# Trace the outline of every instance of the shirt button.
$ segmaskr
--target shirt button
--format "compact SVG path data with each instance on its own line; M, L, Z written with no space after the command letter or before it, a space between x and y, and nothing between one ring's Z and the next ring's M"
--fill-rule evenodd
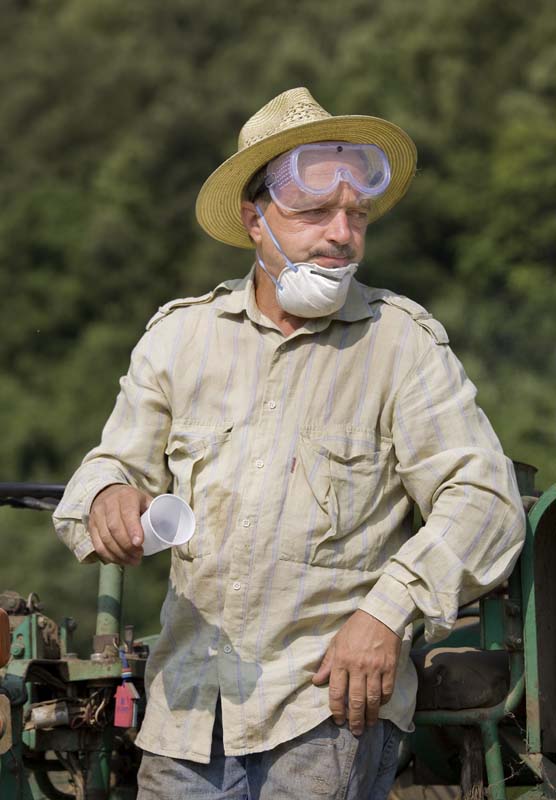
M272 410L274 410L276 407L276 402L272 400L271 399L268 403L268 407Z
M246 528L250 526L250 520L248 519L243 519L242 522L242 526Z
M255 463L256 467L259 468L259 469L264 467L264 461L260 459L257 459Z
M224 653L228 654L232 652L232 647L229 645L225 645L223 649Z
M241 589L241 583L239 582L234 582L233 585L233 589L237 591Z

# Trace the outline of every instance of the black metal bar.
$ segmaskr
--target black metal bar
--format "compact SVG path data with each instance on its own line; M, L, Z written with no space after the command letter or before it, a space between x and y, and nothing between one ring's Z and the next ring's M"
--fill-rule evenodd
M15 482L0 482L0 506L10 506L16 508L24 508L36 510L42 510L53 511L56 507L65 489L65 485L61 484L46 484Z
M65 489L65 484L49 484L16 482L0 482L0 498L33 498L37 499L50 498L60 499Z

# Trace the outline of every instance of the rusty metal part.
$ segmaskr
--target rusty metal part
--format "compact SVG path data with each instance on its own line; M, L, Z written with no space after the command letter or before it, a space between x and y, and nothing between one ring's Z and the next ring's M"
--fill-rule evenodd
M9 698L4 695L0 695L0 756L9 751L13 745L12 728L10 702Z
M134 625L126 624L124 627L124 640L125 650L129 653L133 651L134 637Z
M37 627L39 628L42 641L42 645L41 649L43 658L60 658L60 634L58 624L51 619L41 614L37 615Z
M18 592L7 590L0 593L0 608L4 609L9 615L24 615L29 614L26 600Z
M91 659L97 661L101 660L106 661L115 660L119 660L118 641L113 634L96 634L93 638L93 644L94 652L91 656Z
M9 590L0 591L0 609L4 609L10 616L27 616L42 611L43 606L37 593L32 592L25 598L17 592Z
M39 729L52 728L64 725L68 725L70 721L70 716L68 704L63 701L55 701L53 702L48 702L38 705L31 709L30 719L26 725L26 729Z
M464 729L462 754L461 757L462 762L461 781L462 800L480 800L484 797L482 741L480 732L476 728L470 727Z
M32 613L37 612L42 610L43 606L37 593L32 591L28 596L26 606L27 604L28 613Z

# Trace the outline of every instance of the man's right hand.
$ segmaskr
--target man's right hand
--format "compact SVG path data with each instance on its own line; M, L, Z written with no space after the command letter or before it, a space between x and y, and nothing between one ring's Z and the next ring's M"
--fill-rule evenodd
M112 484L98 493L92 504L89 517L89 532L96 552L102 562L135 566L140 563L142 556L143 532L139 517L149 506L153 498L133 487L121 484Z

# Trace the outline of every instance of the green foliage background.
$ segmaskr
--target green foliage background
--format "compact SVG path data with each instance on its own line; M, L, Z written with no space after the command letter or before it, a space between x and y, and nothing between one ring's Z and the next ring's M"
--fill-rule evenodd
M65 481L98 437L116 394L118 376L126 370L130 350L156 306L174 296L202 293L224 278L245 274L251 257L208 239L193 218L196 194L205 177L234 150L238 129L256 109L285 88L305 84L333 114L360 113L387 117L407 129L419 147L419 171L408 197L389 215L370 228L363 281L403 292L428 306L448 329L454 347L479 389L479 402L492 420L510 457L539 466L538 485L554 482L556 343L555 291L556 198L556 11L553 0L421 0L345 0L340 4L311 0L209 2L202 0L4 0L0 22L3 67L0 74L0 282L3 321L0 342L0 480ZM83 621L82 642L90 633L96 587L96 567L80 567L57 541L44 513L0 511L0 587L40 593L50 616L74 615ZM166 581L167 559L163 554L127 575L127 619L154 631Z

